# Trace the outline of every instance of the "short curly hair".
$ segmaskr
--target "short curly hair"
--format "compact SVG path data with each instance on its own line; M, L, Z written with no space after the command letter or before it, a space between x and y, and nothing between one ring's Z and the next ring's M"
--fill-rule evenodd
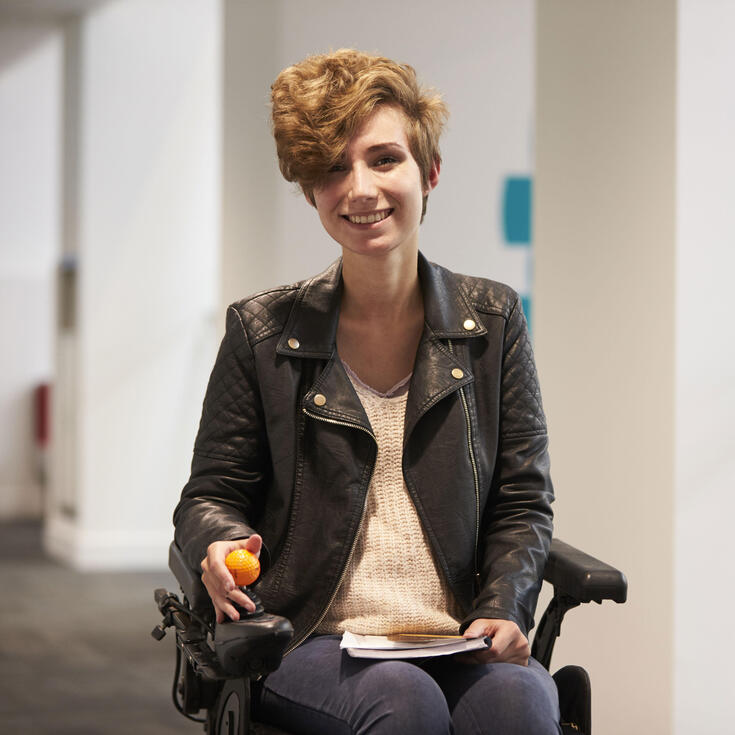
M328 54L313 55L283 70L271 86L272 126L281 171L286 180L296 182L314 204L313 191L324 179L330 168L340 160L350 139L362 123L381 104L397 105L407 118L407 136L411 152L419 167L423 185L427 187L432 164L441 160L438 142L448 115L447 108L437 91L420 88L412 66L350 49L341 49Z

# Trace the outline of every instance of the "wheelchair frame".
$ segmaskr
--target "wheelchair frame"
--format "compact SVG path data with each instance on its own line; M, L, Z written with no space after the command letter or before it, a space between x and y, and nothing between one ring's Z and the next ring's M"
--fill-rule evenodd
M244 735L255 733L263 735L287 735L280 730L250 720L251 684L277 668L293 631L288 620L268 614L235 623L215 625L212 605L200 578L188 567L178 547L172 542L169 551L169 566L181 588L183 600L163 589L156 589L154 596L163 620L151 633L159 641L170 626L176 629L176 663L172 696L175 706L184 716L203 724L208 735ZM540 620L532 647L532 655L548 670L564 616L571 609L585 603L609 600L623 604L627 598L627 580L622 572L557 539L553 539L543 579L553 586L553 596ZM553 674L559 692L562 730L566 733L580 732L591 735L591 697L589 677L583 667L567 666ZM204 717L194 716L203 711Z

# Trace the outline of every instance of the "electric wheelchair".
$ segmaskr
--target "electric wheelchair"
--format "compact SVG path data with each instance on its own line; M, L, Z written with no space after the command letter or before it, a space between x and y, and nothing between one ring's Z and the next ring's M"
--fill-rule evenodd
M156 589L154 596L163 620L151 633L158 640L163 638L167 628L174 627L176 636L176 662L172 694L175 707L187 718L203 723L207 735L289 735L283 731L251 720L251 685L277 668L294 632L288 619L265 613L255 593L247 588L242 588L256 604L256 612L242 616L240 621L215 624L213 606L198 574L189 568L176 544L172 542L169 552L169 566L181 588L183 600L163 589ZM567 611L584 603L608 600L623 604L627 596L627 581L623 573L559 540L554 538L543 578L553 586L554 594L539 623L532 647L532 654L548 671L555 642ZM591 735L591 693L589 676L581 666L565 666L553 675L559 692L562 729L564 733L581 733Z

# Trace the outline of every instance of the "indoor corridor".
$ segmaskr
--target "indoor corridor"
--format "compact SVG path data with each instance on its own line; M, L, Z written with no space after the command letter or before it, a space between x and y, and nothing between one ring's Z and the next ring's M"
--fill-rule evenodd
M202 726L188 721L174 710L171 691L175 653L172 633L158 643L149 634L160 619L153 598L153 588L165 586L178 592L172 575L168 571L84 573L72 570L48 559L42 552L40 525L34 522L0 523L0 718L0 732L21 735L167 735L203 732Z

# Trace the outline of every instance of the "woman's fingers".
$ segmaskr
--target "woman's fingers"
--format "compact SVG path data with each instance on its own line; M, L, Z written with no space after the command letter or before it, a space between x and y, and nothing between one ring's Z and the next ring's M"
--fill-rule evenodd
M245 539L245 546L242 548L245 548L252 553L259 557L262 546L262 538L259 534L255 534Z
M246 549L257 556L262 546L262 538L258 535L254 535L248 538L229 541L217 541L209 545L205 559L201 562L202 574L202 581L206 588L214 605L217 623L222 623L226 616L232 620L239 620L239 613L231 602L235 602L251 612L255 609L254 603L243 593L236 586L233 578L225 563L226 556L232 551L239 549Z
M491 649L473 652L472 657L474 661L483 663L498 662L513 663L526 666L530 655L530 647L527 639L523 634L517 624L512 621L493 619L477 619L470 624L463 636L467 638L488 637L492 639Z
M238 549L246 549L257 556L259 555L262 544L262 538L258 535L254 535L246 539L240 539L232 541L220 541L210 544L205 561L208 562L208 571L216 578L217 578L222 586L229 590L235 587L234 579L225 564L225 559L229 553ZM202 564L204 570L204 562Z

